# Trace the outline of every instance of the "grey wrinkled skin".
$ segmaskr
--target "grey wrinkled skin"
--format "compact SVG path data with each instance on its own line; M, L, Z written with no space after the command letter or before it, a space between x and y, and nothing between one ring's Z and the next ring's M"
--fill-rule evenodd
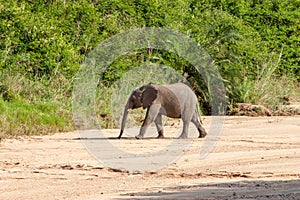
M201 120L199 120L198 103L195 93L186 85L183 83L177 83L169 85L157 85L151 84L145 85L133 91L130 96L125 107L121 127L120 134L118 138L122 138L121 137L123 133L129 109L134 109L142 107L147 110L145 118L139 133L135 138L139 139L143 138L146 131L150 124L154 121L157 128L158 134L158 138L164 137L163 132L162 115L173 118L181 118L183 122L183 129L181 134L179 138L188 138L188 130L190 122L194 124L198 130L199 134L199 138L206 137L207 133L201 124Z

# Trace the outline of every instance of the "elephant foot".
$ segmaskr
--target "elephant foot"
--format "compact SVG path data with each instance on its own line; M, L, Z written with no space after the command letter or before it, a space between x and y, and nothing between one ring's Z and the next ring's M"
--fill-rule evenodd
M198 126L199 138L204 138L207 134L207 133L204 128L200 126L199 128Z
M158 134L157 138L164 138L163 131L162 130L158 132Z
M134 137L137 139L143 139L143 136L138 135Z
M187 135L182 135L177 138L179 139L187 139L188 138Z
M164 138L164 135L160 134L157 136L157 139Z
M205 132L203 132L199 134L199 138L203 138L206 137L207 133Z

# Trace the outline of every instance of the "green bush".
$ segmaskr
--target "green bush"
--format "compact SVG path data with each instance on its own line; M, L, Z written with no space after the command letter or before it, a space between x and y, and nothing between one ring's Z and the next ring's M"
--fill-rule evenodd
M299 47L300 1L296 0L286 1L269 0L265 1L201 0L179 0L161 1L147 0L80 1L58 0L17 1L9 0L0 2L0 77L1 125L7 129L0 132L14 135L24 133L28 134L41 133L39 127L44 127L48 131L55 131L64 130L64 125L68 131L73 125L71 114L72 90L73 79L85 58L95 47L106 39L114 35L134 28L153 27L163 27L180 32L192 38L208 51L218 67L226 88L228 103L245 102L270 105L274 108L281 103L283 98L297 94L297 89L293 86L300 81L300 51ZM151 62L172 67L182 75L186 71L189 75L188 80L195 91L206 115L210 113L210 96L203 80L194 70L190 63L171 52L156 50L149 54L145 48L122 56L116 60L101 76L102 81L99 85L99 93L100 97L96 100L100 109L97 113L101 119L105 118L103 127L110 127L114 126L109 106L110 96L103 94L130 69ZM32 128L13 128L22 126L27 116L35 116L35 120L25 125ZM41 109L40 105L49 106L49 110ZM277 88L289 87L283 91ZM269 84L271 78L276 80Z

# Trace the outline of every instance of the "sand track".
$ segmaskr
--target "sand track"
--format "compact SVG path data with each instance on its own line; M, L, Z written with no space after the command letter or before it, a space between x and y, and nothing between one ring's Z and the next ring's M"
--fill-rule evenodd
M61 133L52 135L27 137L3 140L0 144L0 199L135 199L172 199L176 198L189 199L300 199L300 116L292 117L226 117L225 125L214 149L205 159L199 159L199 152L205 139L193 139L189 148L184 150L182 156L174 162L157 171L141 172L130 173L111 168L98 162L88 153L82 144L77 133ZM130 151L150 152L172 141L174 128L166 128L166 134L170 139L153 139L137 140L133 139L111 140L113 144ZM105 134L111 137L118 136L118 130L104 130ZM204 121L205 126L209 124L211 117L206 117Z

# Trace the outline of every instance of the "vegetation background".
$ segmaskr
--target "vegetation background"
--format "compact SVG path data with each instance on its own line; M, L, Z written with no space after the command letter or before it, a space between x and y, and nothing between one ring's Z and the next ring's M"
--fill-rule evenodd
M111 36L134 28L151 27L162 27L180 32L194 39L209 52L218 67L226 87L228 105L241 102L245 102L267 106L274 111L279 109L282 104L299 100L300 62L300 0L283 1L277 0L255 0L249 1L221 0L170 0L166 1L146 0L129 0L125 1L117 0L83 0L79 1L63 0L0 0L0 138L10 136L39 134L63 131L69 131L75 129L72 117L72 90L74 78L86 56L99 44ZM205 85L193 70L189 63L172 53L154 50L150 56L145 48L117 59L102 75L97 97L98 114L102 127L112 127L117 126L112 119L110 101L110 86L132 68L148 62L167 65L173 68L181 74L188 72L188 79L199 98L203 113L209 114L210 110L209 94Z

